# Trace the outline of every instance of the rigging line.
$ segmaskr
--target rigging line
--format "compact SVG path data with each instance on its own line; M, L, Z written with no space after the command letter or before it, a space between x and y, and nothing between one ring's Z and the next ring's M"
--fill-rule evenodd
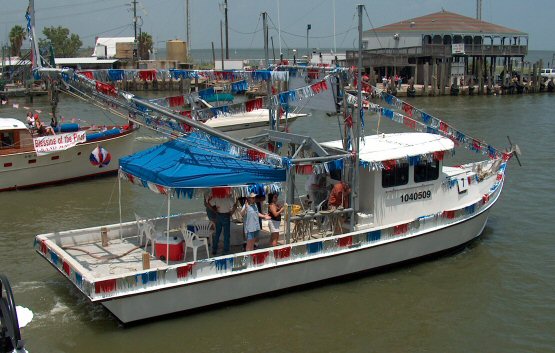
M81 38L87 38L110 32L116 30L121 29L125 29L132 26L131 24L127 24L120 26L105 30L105 31L87 35L80 37ZM123 31L120 31L120 32L116 34L119 34Z
M152 131L165 135L171 138L175 136L175 131L158 128L154 129L150 126L144 124L139 121L133 119L125 116L125 119L131 120L140 125L145 127ZM81 99L89 102L92 100L94 105L101 107L101 105L96 99L100 100L100 97L90 96L82 92L74 86L69 86L76 91L83 95L83 97L79 97L79 96L72 92L67 92L76 96ZM197 145L193 146L198 147L208 152L225 157L229 158L230 157L236 160L247 161L253 163L257 163L257 162L245 159L240 156L234 156L217 151L212 149L208 149ZM131 106L121 107L128 110L132 111L137 114L142 114L144 113L136 109ZM105 107L101 108L111 112L116 115L119 114L124 115L116 110L117 114L116 114L112 108L105 108ZM187 134L180 134L179 137L183 137L187 136ZM206 141L206 139L196 138L199 141ZM116 105L118 103L112 102ZM235 146L232 142L230 144ZM195 138L191 138L192 141ZM182 139L182 141L187 142Z
M119 8L125 7L125 5L116 5L118 6L114 6L101 9L93 10L82 12L70 13L61 15L46 17L41 17L37 16L37 18L41 20L41 21L46 20L61 18L66 18L70 16L74 16L89 15L93 13L95 13L102 12Z
M352 26L346 33L345 31L345 34L342 41L341 41L340 45L341 47L347 38L348 34L352 33L353 30L355 30L356 26ZM353 16L352 22L354 22L354 18Z
M233 32L244 35L250 35L258 33L262 31L262 29L257 30L253 32L243 32L236 29L230 26L228 26Z
M284 33L288 34L292 36L302 38L306 38L306 35L300 35L292 33L285 31L282 28L281 32ZM310 36L311 39L325 39L334 37L334 35L330 35L326 36ZM357 27L351 27L346 30L346 31L336 34L335 36L341 35L347 33Z
M316 9L322 6L324 2L326 2L329 0L323 0L318 4L317 4L310 9L303 15L296 19L290 22L295 24L299 23L299 21L307 17L308 16L312 15L312 12ZM283 29L282 30L283 32Z
M110 195L109 199L104 210L104 217L108 218L107 217L108 213L109 210L107 209L109 208L113 198L113 196L115 192L116 186L118 185L119 179L116 179L116 180L114 183L111 194Z
M382 45L380 40L376 32L373 24L368 14L366 7L364 7L364 10L367 18L370 24L372 31L374 34L378 42L381 49L383 49L383 45Z
M37 8L36 11L41 13L61 8L76 7L80 7L90 5L95 5L100 2L105 2L109 1L112 3L114 2L111 0L94 0L90 1L80 1L78 4L73 1L63 5L50 6L46 7Z
M252 48L254 40L255 35L259 25L260 25L261 15L261 13L258 18L258 20L257 24L255 28L255 32L253 34L249 48Z

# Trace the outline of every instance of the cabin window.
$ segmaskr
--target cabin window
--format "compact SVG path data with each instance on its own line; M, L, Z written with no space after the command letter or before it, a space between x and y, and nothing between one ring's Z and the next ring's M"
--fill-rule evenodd
M382 187L385 188L399 186L408 184L409 174L409 167L408 163L402 163L388 169L384 169L382 172Z
M10 132L0 132L0 147L1 149L12 148L14 147L14 135L13 131L8 131Z
M421 161L416 165L414 167L414 182L417 183L425 182L439 179L439 161L434 159L431 163L427 161Z

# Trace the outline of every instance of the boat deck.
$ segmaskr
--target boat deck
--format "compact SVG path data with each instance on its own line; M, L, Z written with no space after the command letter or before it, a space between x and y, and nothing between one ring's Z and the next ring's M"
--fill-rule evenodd
M173 265L194 261L192 248L186 248L185 258L183 260L166 262L160 259L153 248L155 245L150 243L145 247L143 238L143 244L139 244L139 239L135 222L130 222L123 225L123 238L111 236L104 247L99 236L92 239L88 237L84 240L77 240L82 236L76 236L75 241L65 244L59 244L62 251L69 256L73 264L77 264L93 278L102 278L121 275L127 275L131 273L143 271L143 253L155 254L149 256L149 269L162 269ZM312 219L303 221L290 221L292 242L321 238L332 235L330 226L318 227L318 222ZM233 221L230 228L231 238L230 253L224 255L232 255L245 251L245 241L242 223ZM270 233L267 221L263 221L257 245L258 250L270 247ZM216 258L223 255L223 233L220 237L217 255L207 254L204 247L199 247L197 251L197 261ZM285 233L285 221L282 220L278 245L286 244ZM179 241L183 239L178 227L170 230L170 238L176 237ZM163 227L164 223L159 220L156 227L158 236L165 239ZM98 234L98 230L92 228L90 234ZM113 233L117 232L117 228L115 227L108 232ZM177 246L184 246L181 241ZM166 250L165 243L161 246ZM344 224L344 230L349 225ZM213 251L210 244L209 251Z

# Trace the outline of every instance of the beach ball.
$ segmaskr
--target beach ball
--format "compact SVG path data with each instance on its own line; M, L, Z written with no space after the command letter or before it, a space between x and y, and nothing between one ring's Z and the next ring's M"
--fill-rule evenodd
M92 165L97 166L101 168L108 165L109 164L111 160L111 156L109 152L105 149L103 147L97 146L91 153L89 158Z

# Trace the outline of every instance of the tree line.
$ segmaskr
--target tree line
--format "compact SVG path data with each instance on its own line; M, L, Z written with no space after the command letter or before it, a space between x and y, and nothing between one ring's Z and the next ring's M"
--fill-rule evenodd
M39 46L41 49L48 48L51 44L55 57L75 57L83 44L78 35L71 33L69 29L61 26L56 27L53 26L44 28L42 33L46 38L39 38ZM10 51L10 55L21 57L21 51L23 43L27 38L27 32L21 25L16 25L9 31ZM153 43L152 36L146 32L142 32L138 39L138 54L141 59L149 59L149 53L153 47Z

